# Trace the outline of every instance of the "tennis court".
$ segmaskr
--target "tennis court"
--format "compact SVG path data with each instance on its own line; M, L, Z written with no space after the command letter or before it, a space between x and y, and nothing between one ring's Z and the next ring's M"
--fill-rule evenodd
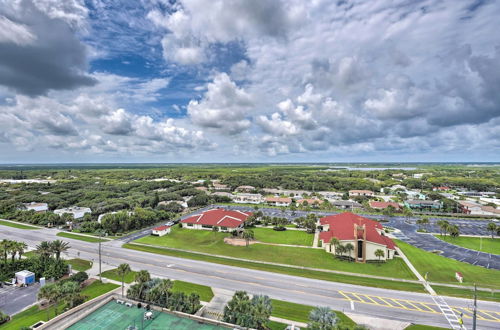
M68 328L72 330L97 330L101 329L114 330L130 330L134 329L141 330L156 330L165 329L182 330L186 329L201 330L207 330L226 329L213 325L199 323L190 319L179 317L174 315L156 311L152 311L153 316L150 320L145 320L145 310L136 306L130 307L111 301Z

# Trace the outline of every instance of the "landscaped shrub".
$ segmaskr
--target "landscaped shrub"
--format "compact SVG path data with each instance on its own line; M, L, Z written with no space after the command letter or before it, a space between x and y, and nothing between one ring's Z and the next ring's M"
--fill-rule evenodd
M273 230L278 231L286 231L287 229L286 227L282 226L277 226L273 227Z
M10 316L9 316L6 314L0 311L0 324L2 324L10 320Z

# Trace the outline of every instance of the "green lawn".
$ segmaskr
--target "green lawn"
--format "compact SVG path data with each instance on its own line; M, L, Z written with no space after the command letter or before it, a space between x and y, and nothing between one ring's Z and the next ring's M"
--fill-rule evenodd
M56 234L58 235L57 236L73 239L89 242L95 243L102 242L106 242L107 240L94 237L87 236L70 233L64 232L60 232Z
M269 330L284 330L289 325L281 323L273 321L268 321L268 326Z
M223 239L230 234L201 230L186 229L175 227L170 234L161 237L147 236L134 241L139 243L176 248L186 250L247 259L251 260L260 261L273 262L297 266L335 270L365 274L407 279L416 279L413 274L408 268L402 259L396 258L380 266L377 264L366 264L343 261L337 259L331 254L321 249L279 246L273 246L262 244L254 244L247 247L243 246L232 246L224 243Z
M90 261L82 259L77 258L73 259L67 260L68 264L70 264L74 270L79 271L85 271L91 268L92 267L92 263Z
M113 269L102 272L102 277L103 277L120 282L121 282L122 278L121 277L117 272L117 267ZM124 282L127 283L132 283L134 280L135 276L137 272L133 271L128 272L124 277Z
M258 262L234 260L221 257L208 256L199 254L194 252L176 251L159 247L145 246L131 243L122 245L124 248L153 253L209 262L239 267L266 271L290 275L344 283L397 290L417 292L425 292L422 285L415 283L410 283L388 280L383 280L354 276L302 269L298 268L264 264Z
M0 326L0 329L6 329L18 330L24 327L28 327L41 320L47 321L47 310L39 310L37 305L30 308L12 317L11 321L8 322ZM97 297L118 287L118 285L110 283L101 283L97 281L82 289L82 294L86 297L86 301L90 300ZM54 307L50 307L49 312L50 318L54 318ZM62 303L58 303L58 313L62 312L64 307Z
M442 286L432 285L432 287L439 295L452 296L460 297L464 298L473 299L473 294L474 296L473 290L464 288L457 288ZM496 293L491 291L481 291L477 290L477 298L480 300L488 300L493 301L500 302L500 293Z
M312 246L314 238L314 234L309 234L304 231L292 230L280 231L276 231L270 228L253 228L255 239L261 242L269 243L284 244L293 245Z
M500 238L489 238L469 237L460 236L455 238L448 236L445 237L440 235L435 235L437 238L452 244L467 248L473 250L480 251L488 253L496 254L500 254Z
M3 225L20 229L32 230L36 230L40 229L39 227L31 226L18 223L11 222L2 220L0 220L0 225Z
M498 280L500 277L500 271L481 267L458 261L429 252L422 250L404 242L398 241L398 247L402 249L404 253L422 276L428 271L428 280L432 282L437 282L459 284L455 277L455 272L461 272L464 277L464 285L471 285L476 283L478 286L500 288L500 283Z
M175 291L179 292L183 292L189 295L191 293L196 293L200 295L200 299L203 301L209 302L213 297L214 295L212 290L211 287L178 280L174 280L173 287L172 289L175 293Z
M308 322L309 315L310 311L315 307L278 300L272 299L272 305L273 307L272 316L289 320L294 321L306 323ZM357 324L353 321L343 313L339 311L334 311L342 324L348 326L353 326Z

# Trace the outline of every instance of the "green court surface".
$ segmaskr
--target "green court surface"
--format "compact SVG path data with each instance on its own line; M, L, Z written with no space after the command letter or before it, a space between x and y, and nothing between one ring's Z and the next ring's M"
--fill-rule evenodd
M181 330L189 329L198 330L207 330L226 329L213 325L199 323L196 321L157 311L153 311L153 320L144 320L144 314L146 311L135 306L129 307L117 303L113 300L98 309L89 315L68 328L71 330L98 330L102 329L111 330L123 330L127 329L148 330L158 330L162 329Z

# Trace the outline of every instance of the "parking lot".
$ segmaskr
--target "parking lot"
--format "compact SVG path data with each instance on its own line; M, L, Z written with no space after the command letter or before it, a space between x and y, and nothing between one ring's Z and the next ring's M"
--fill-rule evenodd
M9 315L13 315L20 312L26 308L36 303L37 299L37 294L40 287L39 283L25 287L8 286L4 285L0 290L0 310Z

